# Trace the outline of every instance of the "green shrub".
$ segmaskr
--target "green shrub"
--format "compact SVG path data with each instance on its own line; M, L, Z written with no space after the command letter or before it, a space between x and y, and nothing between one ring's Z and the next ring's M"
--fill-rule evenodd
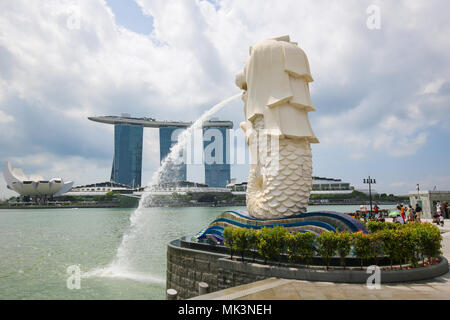
M421 226L422 233L421 237L423 254L428 257L428 258L431 263L432 258L435 258L442 254L441 250L441 246L442 236L438 227L428 223L426 223Z
M327 269L329 268L329 262L331 257L335 254L337 247L337 242L336 233L335 233L331 231L327 231L329 232L324 232L319 235L316 239L318 252L325 262Z
M249 231L249 229L243 228L234 228L233 230L233 234L235 250L239 252L240 252L242 260L243 262L245 253L249 247L247 239L247 234Z
M308 264L313 256L315 255L314 245L316 236L314 233L308 232L304 233L300 232L295 233L287 234L286 239L288 256L291 261L296 262L301 258Z
M373 221L369 221L366 225L367 229L370 234L375 233L379 231L384 230L386 227L386 222Z
M383 251L383 238L380 232L378 232L373 234L369 235L370 242L370 246L369 248L370 252L370 256L374 261L376 266L378 263L380 255L382 255Z
M367 222L366 227L369 233L372 234L377 232L380 231L388 229L389 230L398 230L403 228L407 226L406 225L402 225L398 223L385 222L375 221L371 221Z
M293 262L295 262L297 261L299 257L298 250L297 242L295 240L295 236L293 233L289 233L286 238L286 248L288 259Z
M336 235L336 246L337 252L340 258L341 266L346 267L345 261L345 257L350 254L352 242L352 237L351 233L347 232L342 232L337 234Z
M314 247L316 236L316 234L309 232L303 233L299 232L295 234L295 240L297 244L298 254L305 261L307 265L316 254Z
M277 226L272 228L263 227L258 234L258 243L257 245L258 249L258 253L264 258L265 264L269 260L274 260L278 258L286 252L287 240L289 232L286 228Z
M223 232L224 242L225 245L230 248L230 252L231 260L233 257L234 242L233 231L234 227L226 227Z
M407 226L404 224L388 222L384 222L385 226L386 229L391 230L399 230L404 228Z
M281 259L281 256L286 253L287 245L287 241L290 234L288 230L287 229L283 227L278 226L273 228L274 238L275 245L278 250L278 258Z
M278 257L279 253L279 248L277 247L278 243L277 243L275 235L274 228L263 227L260 231L259 236L259 240L257 245L260 256L264 258L265 263L270 259L274 259Z
M425 247L427 246L427 232L425 228L426 227L419 227L421 228L417 235L417 249L416 247L418 259L422 259L423 265L425 265L425 259L426 255L425 251L426 251Z
M251 249L253 258L253 261L255 261L258 243L258 239L259 235L257 230L253 229L249 229L247 233L246 234L248 248Z
M400 230L403 237L402 243L402 247L404 255L406 262L409 262L413 267L417 266L419 260L421 235L423 231L420 226L414 224L410 224L405 228Z
M392 268L393 262L396 261L401 258L400 247L400 242L398 235L394 230L389 229L385 228L387 229L382 230L379 232L380 236L382 239L382 250L385 255L387 255L390 261L391 268Z
M231 227L225 228L223 233L225 245L230 247L231 259L236 251L240 253L243 260L246 252L252 248L254 260L256 251L264 259L265 263L269 260L279 260L286 253L291 261L296 262L300 258L308 264L311 259L315 255L314 246L317 245L317 250L328 268L331 257L337 252L341 259L341 265L345 266L345 257L350 253L352 246L354 254L361 260L361 269L365 260L372 258L377 265L379 257L384 254L389 258L391 267L394 262L400 262L400 267L404 263L409 263L415 267L421 257L424 262L426 256L430 262L441 254L441 245L442 237L438 228L430 224L410 223L405 225L377 222L379 223L369 223L369 229L374 233L366 234L360 232L351 234L347 232L337 233L325 232L318 236L313 233L289 233L285 227L263 228L259 230Z
M371 241L369 234L365 234L362 232L356 232L358 233L354 233L352 237L353 239L352 244L353 242L354 251L355 255L361 260L361 269L363 266L364 261L371 257L371 245L370 241Z

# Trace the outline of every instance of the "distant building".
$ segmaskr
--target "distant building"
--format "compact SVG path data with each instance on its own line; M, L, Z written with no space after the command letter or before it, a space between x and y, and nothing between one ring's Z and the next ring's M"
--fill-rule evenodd
M176 130L178 130L181 128L172 126L172 127L159 127L160 141L160 163L162 163L167 156L168 156L173 145L175 145L178 139L172 140L174 136ZM169 177L170 175L170 180L175 181L183 181L187 180L187 167L186 162L182 162L184 163L174 165L174 167L169 169L172 170L171 174L164 177L167 181L163 182L170 182Z
M242 182L238 182L234 180L236 179L232 179L231 183L227 184L227 186L225 186L233 192L238 192L245 193L247 188L247 183L246 181Z
M4 165L3 172L4 178L7 184L7 188L16 192L22 196L27 197L31 197L45 201L49 197L62 195L72 187L73 183L72 181L64 182L62 178L54 178L50 180L47 180L41 177L26 177L21 168L12 168L10 162L8 162Z
M340 179L329 178L321 177L313 177L313 186L311 194L348 194L353 192L354 188L348 182L344 182ZM245 193L247 188L247 182L238 182L234 179L232 179L231 183L227 184L227 188L236 193Z
M342 191L349 192L350 194L354 190L348 182L344 182L340 179L321 177L313 177L313 183L312 194L316 193L332 193L336 192L339 193Z
M223 140L218 145L219 148L212 151L212 157L219 157L219 163L214 162L210 164L205 162L205 183L212 187L218 187L225 188L230 181L231 171L229 162L226 155L229 155L229 139L227 131L227 127L219 127L214 129L218 130L222 134ZM204 149L207 150L208 146L213 143L215 138L212 136L210 141L204 139ZM217 122L219 120L213 119ZM220 154L216 154L217 151Z
M130 186L114 182L106 181L108 182L103 182L85 185L74 187L70 189L71 190L63 195L67 196L92 196L105 195L110 192L123 193L130 193L134 191Z
M411 191L409 193L410 203L413 208L415 208L417 202L423 211L423 218L432 218L432 216L437 210L436 206L439 201L441 203L446 202L450 205L450 191Z
M154 186L156 191L157 190L174 190L178 188L208 188L210 187L206 184L196 182L186 181L174 181L172 182L163 182L156 186Z
M120 117L114 116L88 117L89 120L102 123L111 124L115 125L114 152L114 157L111 177L111 181L135 187L141 186L142 159L142 140L144 127L159 128L160 140L160 161L162 162L170 152L170 148L178 141L172 136L176 129L185 129L192 125L192 122L169 121L158 121L152 118L134 118L127 114L123 114ZM212 187L220 187L224 188L230 179L230 166L226 161L222 164L205 164L205 183ZM212 119L203 123L203 129L218 129L223 135L223 146L221 146L224 157L228 154L226 151L229 146L228 136L226 130L233 128L233 122L229 121L223 121L216 119ZM173 166L170 177L165 177L166 180L179 181L185 181L187 177L186 163ZM204 148L207 148L211 142L204 142Z
M142 154L143 132L143 127L138 125L123 123L116 123L114 133L114 154L111 175L111 181L126 185L133 187L137 187L141 186L142 168Z

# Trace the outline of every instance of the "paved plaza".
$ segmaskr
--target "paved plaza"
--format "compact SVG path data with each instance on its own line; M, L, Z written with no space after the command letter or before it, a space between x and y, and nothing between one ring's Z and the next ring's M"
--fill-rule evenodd
M427 299L450 300L450 272L442 276L429 280L420 281L412 283L407 282L403 283L381 285L380 289L370 289L364 284L350 284L326 282L317 282L271 278L256 282L231 288L201 296L193 299L218 300L343 300L418 300ZM450 221L447 219L445 228L440 228L443 236L443 254L450 262Z

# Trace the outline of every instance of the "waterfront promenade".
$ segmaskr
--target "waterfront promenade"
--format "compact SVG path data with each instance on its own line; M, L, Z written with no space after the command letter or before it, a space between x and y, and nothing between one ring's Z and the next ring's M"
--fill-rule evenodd
M194 300L420 300L424 299L429 300L450 300L450 272L442 276L430 280L418 281L413 283L381 284L381 289L369 289L365 284L352 284L325 282L317 282L271 278L256 282L227 289L194 298ZM443 254L450 262L450 220L446 220L447 225L442 228L440 227L443 237ZM423 219L430 223L431 220Z

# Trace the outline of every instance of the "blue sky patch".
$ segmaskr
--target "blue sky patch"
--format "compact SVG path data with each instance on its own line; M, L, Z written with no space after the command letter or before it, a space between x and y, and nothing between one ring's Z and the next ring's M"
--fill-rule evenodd
M106 0L107 4L111 9L115 15L116 23L134 32L142 34L147 35L151 33L153 29L153 18L149 16L144 15L139 5L133 0Z

